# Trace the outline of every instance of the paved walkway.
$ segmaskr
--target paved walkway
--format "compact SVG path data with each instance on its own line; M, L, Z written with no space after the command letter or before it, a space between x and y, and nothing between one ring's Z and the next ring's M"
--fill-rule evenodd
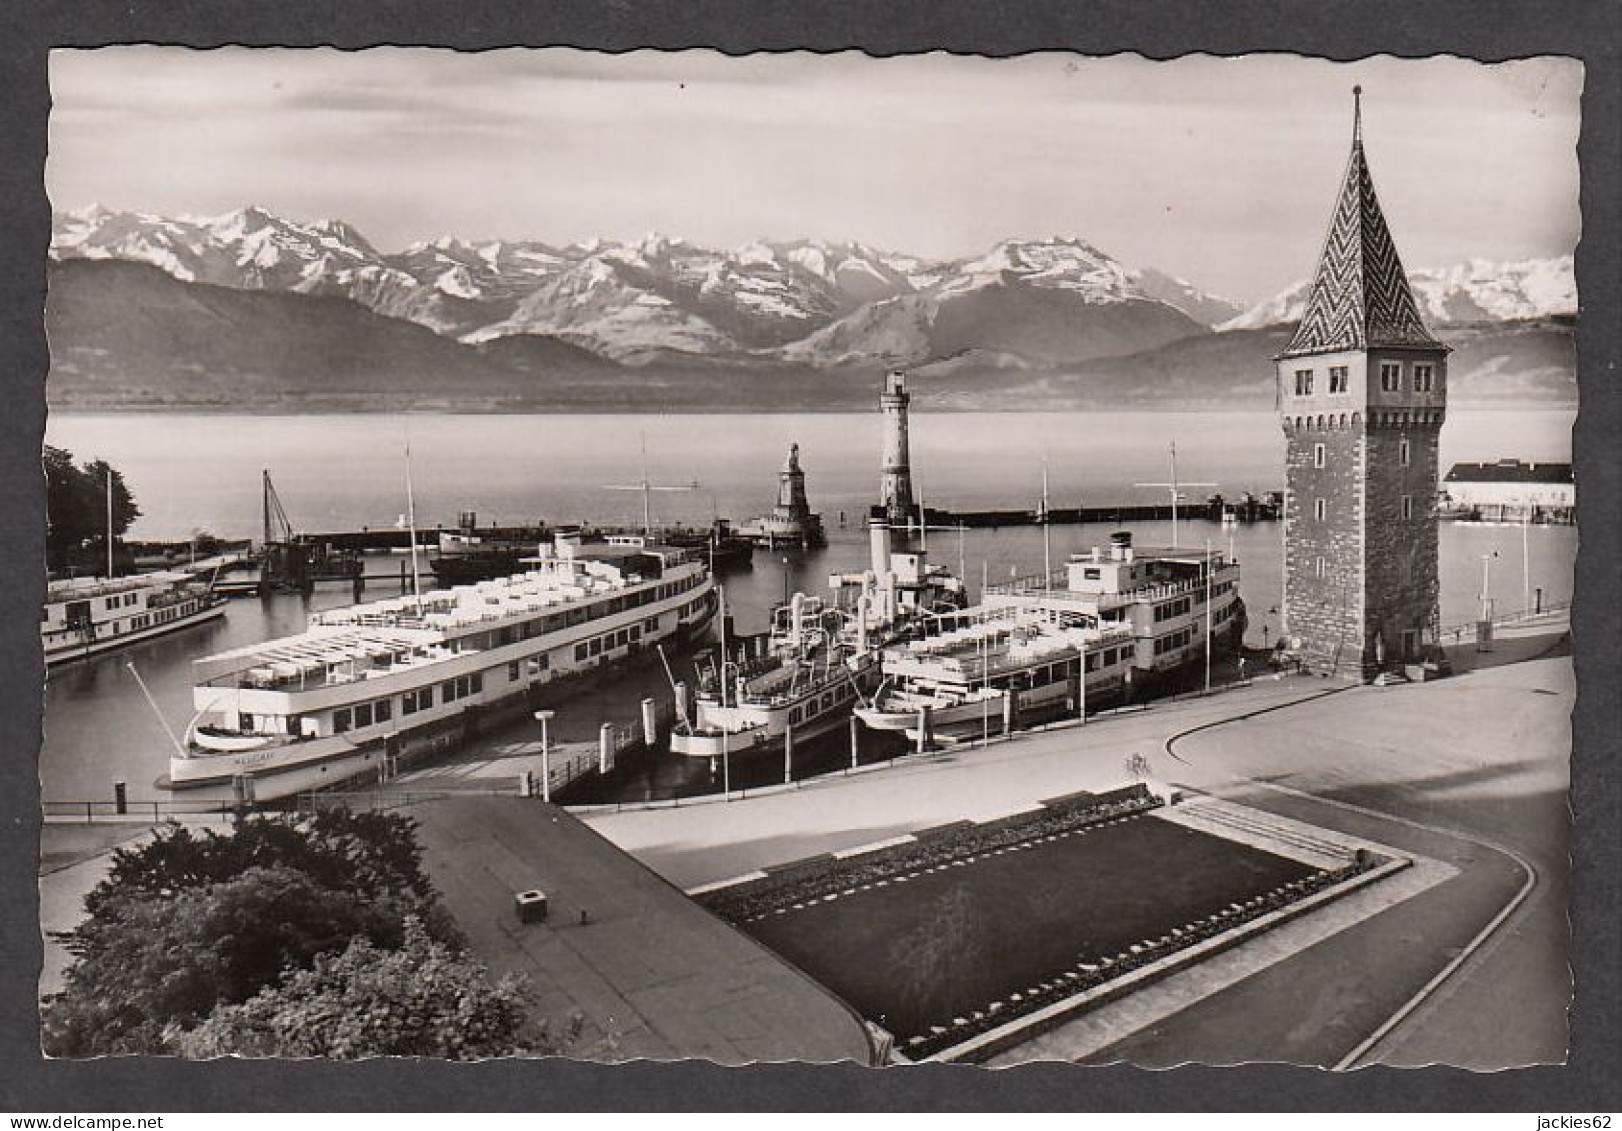
M772 796L663 810L592 815L589 823L675 883L689 887L955 820L1015 811L1045 797L1120 784L1130 755L1143 753L1154 773L1311 823L1411 850L1457 872L1453 877L1221 992L1171 1012L1128 1040L1100 1049L1095 1034L1085 1043L1049 1042L1043 1055L1126 1059L1148 1064L1268 1060L1335 1065L1415 994L1513 900L1526 880L1518 859L1531 859L1540 882L1513 919L1367 1056L1393 1063L1444 1062L1491 1068L1562 1058L1570 981L1565 965L1566 790L1574 687L1562 620L1502 630L1491 653L1454 649L1456 677L1433 684L1350 688L1307 677L1259 680L1250 687L976 748L962 748L879 772L825 780ZM1210 723L1226 723L1181 739L1168 756L1166 740Z
M787 1060L869 1062L870 1047L864 1023L834 996L750 938L701 909L674 888L560 809L516 797L464 797L416 804L407 811L418 820L425 866L476 954L495 973L523 972L531 982L538 1014L560 1033L574 1014L585 1024L569 1054L602 1060L703 1058L726 1064ZM520 923L513 904L516 892L534 888L546 891L550 911L544 923Z
M955 820L984 819L1027 809L1039 801L1083 790L1099 791L1130 782L1126 761L1137 752L1156 760L1167 734L1253 709L1292 702L1324 693L1323 681L1300 677L1267 678L1208 698L1195 698L1021 736L1012 741L993 740L989 746L962 746L855 774L818 779L778 793L727 802L718 799L672 808L588 814L587 823L678 886L689 889L824 852L834 852Z

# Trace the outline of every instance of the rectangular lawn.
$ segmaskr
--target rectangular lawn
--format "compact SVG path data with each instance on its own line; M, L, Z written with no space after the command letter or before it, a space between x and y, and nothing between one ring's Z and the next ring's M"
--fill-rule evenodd
M1144 814L949 866L742 924L742 928L811 975L901 1041L1008 998L1083 962L1110 956L1315 871L1307 865Z

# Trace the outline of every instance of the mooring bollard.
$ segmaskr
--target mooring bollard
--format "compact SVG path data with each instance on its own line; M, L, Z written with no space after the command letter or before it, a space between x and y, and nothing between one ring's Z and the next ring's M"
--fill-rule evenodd
M926 705L919 708L918 721L917 753L922 754L929 748L931 737L930 731L931 721L931 708Z

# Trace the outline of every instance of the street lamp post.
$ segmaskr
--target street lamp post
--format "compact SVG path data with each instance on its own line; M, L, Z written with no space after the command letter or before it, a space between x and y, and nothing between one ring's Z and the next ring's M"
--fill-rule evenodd
M1490 574L1491 560L1499 556L1497 549L1481 555L1483 564L1483 578L1481 594L1481 620L1486 621L1492 620L1492 604L1490 594Z
M534 717L540 725L542 766L542 798L544 802L550 802L550 760L548 723L555 715L555 710L543 709L534 712Z

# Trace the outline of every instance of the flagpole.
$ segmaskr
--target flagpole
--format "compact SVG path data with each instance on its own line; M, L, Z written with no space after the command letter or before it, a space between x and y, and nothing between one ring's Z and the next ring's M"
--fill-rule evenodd
M1052 577L1051 560L1048 466L1045 453L1042 462L1042 517L1044 552L1044 590L1050 586Z
M1210 541L1208 537L1205 542L1205 646L1204 669L1205 694L1209 695L1211 690L1212 634L1212 562Z
M413 589L413 597L417 615L421 616L421 600L417 545L417 532L414 505L414 494L411 467L410 444L408 435L405 447L407 502L408 506L407 516L410 545L411 566Z
M114 523L113 512L113 483L111 466L108 464L106 478L106 500L107 522L106 542L107 560L107 575L110 580L114 577L113 528Z

